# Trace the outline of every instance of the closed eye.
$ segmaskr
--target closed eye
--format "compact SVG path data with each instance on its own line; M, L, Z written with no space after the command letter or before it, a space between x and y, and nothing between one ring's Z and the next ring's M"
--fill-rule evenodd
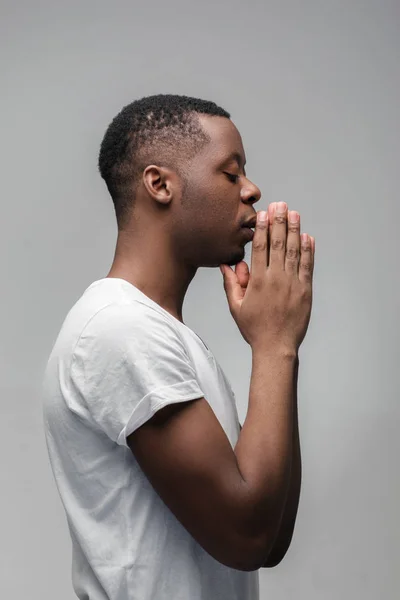
M224 172L227 176L229 180L233 183L236 183L239 178L239 175L235 175L230 173Z

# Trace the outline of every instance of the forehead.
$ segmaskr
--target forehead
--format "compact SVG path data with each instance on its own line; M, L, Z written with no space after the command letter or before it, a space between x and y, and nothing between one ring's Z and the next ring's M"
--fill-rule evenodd
M199 119L203 129L208 135L210 139L210 144L209 142L200 154L207 156L213 160L222 161L234 153L239 154L245 163L245 155L241 136L238 130L231 120L225 117L206 115L199 115Z

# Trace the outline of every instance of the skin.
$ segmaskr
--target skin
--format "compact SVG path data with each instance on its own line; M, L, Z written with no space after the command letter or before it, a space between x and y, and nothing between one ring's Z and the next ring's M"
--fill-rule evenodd
M211 140L188 164L186 186L178 173L170 168L153 164L145 168L137 190L134 208L127 228L119 231L113 263L107 277L116 277L126 279L183 323L182 308L185 295L189 285L199 267L217 267L221 264L238 265L236 271L243 287L248 283L248 267L244 262L245 244L249 242L241 225L256 213L252 206L262 198L259 188L246 177L244 166L246 159L241 136L233 122L226 118L199 114L201 124ZM234 159L228 159L233 152L240 156L240 164ZM235 180L230 175L239 176Z

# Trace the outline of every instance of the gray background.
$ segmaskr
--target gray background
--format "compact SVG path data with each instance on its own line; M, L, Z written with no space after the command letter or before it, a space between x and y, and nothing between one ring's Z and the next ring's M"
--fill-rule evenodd
M72 600L70 541L63 510L51 475L42 428L39 386L45 364L65 315L90 283L106 275L111 265L117 230L112 204L96 168L99 145L106 127L122 106L139 97L155 93L181 93L213 100L228 110L242 134L248 161L247 172L264 193L257 210L281 199L301 213L303 230L317 238L313 312L309 331L300 350L299 405L303 466L303 485L294 539L285 560L275 569L260 569L261 598L279 600L396 599L399 595L399 398L399 228L398 205L400 142L399 112L400 98L400 4L394 1L224 1L135 3L118 1L17 2L1 1L1 162L2 168L1 269L3 286L1 320L1 453L2 459L0 597L12 600ZM183 319L209 344L235 390L241 423L246 415L252 353L230 316L219 269L200 269L187 293ZM246 245L246 260L251 260L251 244Z

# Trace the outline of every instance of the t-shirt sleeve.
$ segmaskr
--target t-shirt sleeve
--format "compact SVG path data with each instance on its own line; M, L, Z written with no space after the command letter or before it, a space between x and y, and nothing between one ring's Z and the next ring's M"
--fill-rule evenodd
M128 447L126 439L129 435L148 420L160 409L166 405L200 398L204 396L198 382L195 370L177 330L171 322L158 311L144 304L132 305L108 305L100 310L88 323L81 334L73 352L70 373L71 380L93 421L117 444Z

